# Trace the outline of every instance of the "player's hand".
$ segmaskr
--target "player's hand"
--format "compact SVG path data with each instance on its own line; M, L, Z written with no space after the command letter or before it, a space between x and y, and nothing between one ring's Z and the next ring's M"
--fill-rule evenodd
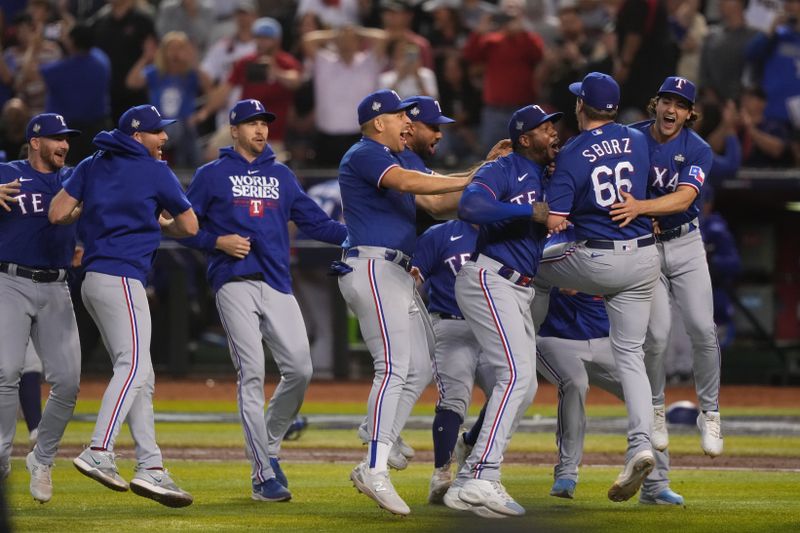
M486 157L486 161L492 161L500 157L508 155L512 152L512 143L510 139L502 139L495 144L490 150Z
M562 232L568 229L571 225L568 220L565 219L560 223L556 226L549 230L548 235L548 236Z
M0 205L5 211L10 212L11 208L7 203L18 203L18 200L13 195L19 194L21 185L18 179L12 182L4 184L0 184Z
M546 224L548 219L549 213L549 205L545 202L534 202L532 205L533 210L532 213L532 221L542 224Z
M613 221L620 222L619 227L625 227L640 214L640 202L632 195L626 191L620 190L620 193L624 200L623 202L613 204L609 213Z
M416 285L421 285L423 282L421 274L419 268L414 266L414 268L413 266L409 272L409 273L415 281Z
M216 249L220 250L229 255L238 259L243 259L248 255L251 247L249 238L243 237L237 234L229 234L217 238L216 243Z

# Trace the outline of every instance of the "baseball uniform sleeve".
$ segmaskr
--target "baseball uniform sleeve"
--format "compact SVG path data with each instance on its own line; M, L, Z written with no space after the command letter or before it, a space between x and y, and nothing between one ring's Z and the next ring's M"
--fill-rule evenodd
M179 215L192 207L183 190L175 174L164 164L159 163L158 171L153 173L156 181L156 197L159 205L173 216Z
M88 158L81 161L71 174L63 183L64 190L72 197L80 201L83 201L84 192L85 176L88 168L94 160L94 158Z
M206 220L206 216L212 198L212 194L208 186L207 173L198 170L195 174L189 187L187 190L186 195L192 206L200 223L200 227L197 234L193 237L178 240L180 243L186 246L208 252L213 252L216 248L216 241L218 236L209 232L204 228Z
M290 213L291 220L306 234L314 239L336 245L341 246L347 237L346 226L332 219L309 197L300 188L292 175L289 182L293 184L293 200Z
M711 169L713 161L713 154L709 146L704 143L696 143L687 163L681 170L678 181L678 186L683 185L687 185L693 188L699 193Z
M569 216L573 207L576 193L575 182L572 174L564 163L560 168L558 160L556 166L556 170L550 180L545 193L545 198L549 206L551 214L563 216ZM562 163L566 162L559 156Z
M381 187L381 181L387 172L392 168L400 166L398 159L392 155L389 151L376 147L373 149L364 149L353 153L350 163L358 175L363 179L376 187Z

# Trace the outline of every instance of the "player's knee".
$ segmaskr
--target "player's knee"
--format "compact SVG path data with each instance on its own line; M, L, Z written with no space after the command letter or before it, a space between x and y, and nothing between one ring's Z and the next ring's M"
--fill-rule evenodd
M310 360L294 366L283 373L282 378L287 382L294 385L306 386L310 383L313 373L313 368Z
M568 376L560 383L560 387L564 395L573 395L571 394L585 396L589 386L588 376L584 373L583 374Z

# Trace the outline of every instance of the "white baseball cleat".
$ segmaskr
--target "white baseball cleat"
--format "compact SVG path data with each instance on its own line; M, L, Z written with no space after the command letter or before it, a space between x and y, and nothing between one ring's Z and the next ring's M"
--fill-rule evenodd
M179 488L174 482L166 469L137 469L130 483L131 490L137 495L151 499L166 506L175 508L190 506L193 502L193 497L188 493Z
M622 471L608 492L608 498L612 501L619 502L626 501L637 493L643 482L653 469L655 465L654 457L651 450L643 450L634 455L625 465Z
M110 489L121 492L129 490L129 484L120 476L116 466L113 452L101 450L93 450L87 447L80 455L73 460L73 463L78 470L85 475L99 482Z
M393 486L389 477L388 471L374 473L370 473L366 462L362 462L355 467L350 474L350 478L357 490L374 500L380 507L394 514L401 515L406 515L410 514L410 509L398 494Z
M52 497L53 488L52 485L51 473L52 465L46 465L38 461L32 451L26 456L26 467L30 474L30 484L29 486L30 492L34 499L42 504L48 502Z
M451 471L451 465L450 463L440 468L435 468L430 482L429 491L428 502L432 504L443 504L443 497L452 484L453 478Z
M454 450L454 456L456 460L457 467L456 474L461 471L473 449L473 446L467 444L464 440L465 432L459 435Z
M405 455L404 456L399 448L396 443L391 446L387 461L387 465L391 468L398 470L405 470L408 466L408 459Z
M719 411L706 411L699 414L697 420L697 425L701 433L701 446L705 454L715 458L723 453L723 440L721 432L721 419Z
M459 494L461 488L464 482L458 478L456 478L443 496L443 502L445 506L453 510L466 511L470 509L470 504L460 499Z
M477 479L469 479L459 491L459 498L465 502L473 506L482 506L493 512L510 516L521 516L525 514L525 509L514 500L506 491L500 481L492 481Z
M400 453L407 459L412 459L415 455L415 450L403 440L399 434L393 446L397 448Z
M659 451L663 451L667 449L669 441L669 437L666 425L665 405L653 405L654 413L654 421L651 436L651 444L653 448Z

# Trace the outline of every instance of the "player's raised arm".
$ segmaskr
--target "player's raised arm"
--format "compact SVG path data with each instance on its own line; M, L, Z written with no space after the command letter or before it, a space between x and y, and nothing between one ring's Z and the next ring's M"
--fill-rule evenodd
M7 204L12 203L17 203L17 199L13 196L20 192L20 183L18 179L6 184L0 184L0 205L5 211L10 212L12 208Z
M48 218L52 224L68 225L74 222L80 214L79 200L71 196L65 189L61 189L56 195L51 202L48 214Z

